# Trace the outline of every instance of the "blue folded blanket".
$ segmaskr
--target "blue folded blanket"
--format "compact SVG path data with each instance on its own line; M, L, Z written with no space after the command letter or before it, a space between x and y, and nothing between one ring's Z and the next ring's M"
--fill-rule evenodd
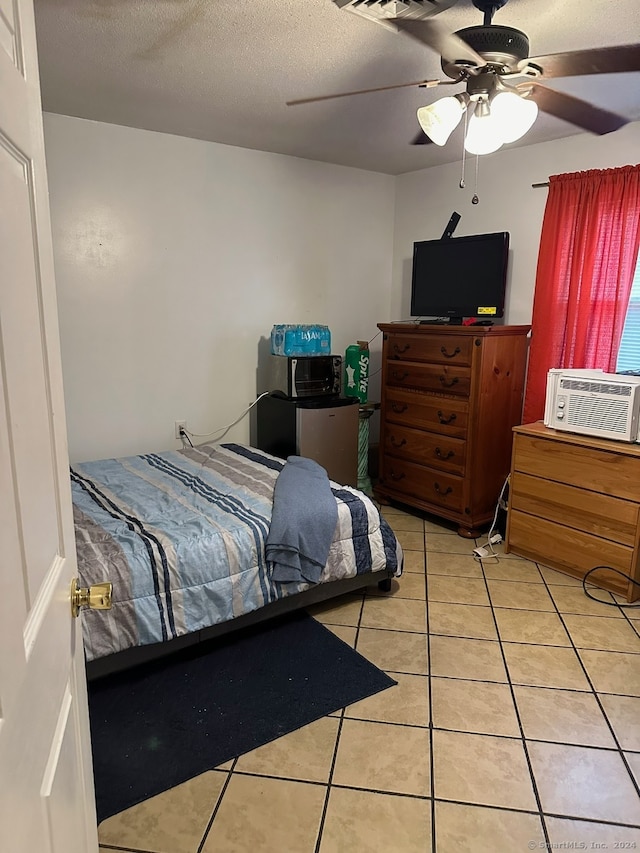
M337 503L332 491L326 470L313 460L298 456L289 456L275 483L272 518L266 542L266 558L272 568L272 576L275 581L287 582L292 581L318 583L327 559L337 522Z

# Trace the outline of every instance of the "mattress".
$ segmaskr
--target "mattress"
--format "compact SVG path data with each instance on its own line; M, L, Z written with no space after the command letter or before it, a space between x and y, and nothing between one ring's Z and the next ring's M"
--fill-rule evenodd
M111 611L82 610L85 655L90 661L131 647L166 641L232 619L309 588L309 582L274 582L265 554L265 542L269 531L275 483L285 461L250 447L229 443L76 464L70 469L79 577L82 587L109 580L114 585ZM389 576L401 574L402 551L394 534L371 500L359 490L331 482L339 517L319 583L328 583L360 574L387 570Z

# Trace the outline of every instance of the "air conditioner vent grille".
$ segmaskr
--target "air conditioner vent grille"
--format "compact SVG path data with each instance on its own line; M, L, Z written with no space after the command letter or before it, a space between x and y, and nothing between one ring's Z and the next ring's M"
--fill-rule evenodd
M589 427L591 429L599 429L612 433L625 434L628 428L627 421L629 410L629 405L625 401L575 395L568 395L567 423L573 426Z
M425 20L452 6L458 0L332 0L338 7L366 18L384 24L397 19Z
M569 390L610 395L629 397L632 395L632 390L633 386L620 383L613 383L599 382L590 380L572 379L563 378L560 383L563 390Z

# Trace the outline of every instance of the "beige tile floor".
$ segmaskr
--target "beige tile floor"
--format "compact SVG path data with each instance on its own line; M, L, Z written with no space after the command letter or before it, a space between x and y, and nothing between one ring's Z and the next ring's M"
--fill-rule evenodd
M101 849L150 853L459 853L515 853L538 849L640 850L640 609L620 609L608 592L593 590L609 605L592 602L573 578L510 555L478 563L471 554L474 544L459 537L452 528L395 509L383 508L406 551L405 573L387 596L374 589L314 608L314 616L399 682L396 686L359 702L107 820L99 826Z

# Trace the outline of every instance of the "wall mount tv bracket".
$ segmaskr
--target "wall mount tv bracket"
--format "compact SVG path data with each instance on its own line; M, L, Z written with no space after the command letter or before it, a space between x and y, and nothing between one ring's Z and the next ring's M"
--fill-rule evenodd
M442 240L451 238L461 218L460 214L454 211L451 216L447 225L443 233L441 238Z

